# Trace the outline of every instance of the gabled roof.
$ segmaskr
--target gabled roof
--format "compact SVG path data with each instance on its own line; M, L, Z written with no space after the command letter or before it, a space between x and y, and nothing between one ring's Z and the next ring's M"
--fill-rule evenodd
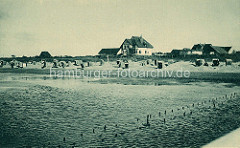
M40 57L43 58L50 58L51 56L51 54L47 51L43 51L40 53Z
M198 51L209 50L214 51L220 54L227 54L231 48L232 47L226 47L216 46L212 46L212 44L195 44L192 48L192 50Z
M121 46L120 49L122 46L122 45L127 43L133 46L137 46L139 48L155 48L153 46L142 37L140 36L141 37L136 36L132 36L132 38L130 39L125 39L125 40Z
M208 45L206 46L211 46L211 44L195 44L192 48L191 50L200 51L202 51L205 46Z
M232 48L230 47L225 47L215 46L211 46L213 49L214 50L218 53L221 54L228 54L228 51Z
M196 50L200 51L200 50L203 46L203 44L195 44L192 48L192 50Z
M112 55L117 55L118 51L119 53L120 48L105 48L101 49L101 51L97 54L101 54Z
M232 47L222 47L220 48L225 48L223 49L227 52L229 52Z

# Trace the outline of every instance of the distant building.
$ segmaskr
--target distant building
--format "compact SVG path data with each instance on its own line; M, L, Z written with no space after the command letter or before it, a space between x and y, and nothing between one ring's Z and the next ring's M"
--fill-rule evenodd
M214 46L211 45L213 44L196 44L192 47L191 52L192 54L205 55L219 55L217 56L221 55L225 55L228 54L228 53L231 48L231 47Z
M181 49L174 49L171 51L171 55L174 57L176 57L180 56Z
M101 49L101 51L97 54L102 55L118 55L120 54L124 56L139 55L152 55L152 52L153 46L148 42L141 36L140 37L136 36L132 36L132 38L130 39L125 39L120 48L105 48Z
M157 56L162 56L166 55L162 52L155 52L153 53L152 54L152 55Z
M105 48L101 49L101 51L97 54L102 55L115 56L121 53L120 48Z
M192 48L191 50L191 54L198 55L202 55L203 50L203 46L204 48L205 44L195 44Z
M240 51L236 51L234 54L239 56L240 58Z
M41 52L39 57L42 58L51 58L52 57L50 53L47 51L43 51Z
M191 49L189 48L183 48L183 51L182 49L181 55L185 55L184 56L186 55L190 55L191 53Z
M219 56L228 54L228 53L231 48L232 47L226 47L216 46L212 46L211 44L209 45L205 45L203 49L203 55L215 55Z
M125 39L121 46L120 47L122 55L126 56L133 55L152 55L152 50L154 47L141 36L140 37L136 36L132 36L132 38L130 39Z
M174 57L184 56L189 55L191 54L191 50L188 48L185 48L181 49L174 49L171 51L171 55Z

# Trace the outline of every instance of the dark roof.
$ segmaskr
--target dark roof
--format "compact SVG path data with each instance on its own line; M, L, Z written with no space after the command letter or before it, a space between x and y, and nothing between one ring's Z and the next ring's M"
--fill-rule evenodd
M181 54L179 53L183 50L177 49L173 49L171 52L171 54Z
M228 53L231 48L232 47L226 47L216 46L208 45L204 45L203 52L206 53L214 52L220 54L228 54Z
M189 48L183 48L183 51L187 51L185 52L190 51L192 50Z
M212 46L212 44L195 44L192 48L192 50L199 51L207 50L211 50L216 52L220 54L227 54L231 48L232 47L226 47L216 46Z
M101 54L112 55L117 55L117 54L120 49L121 48L105 48L101 49L101 51L97 54Z
M125 39L125 42L124 40L123 44L126 43L127 43L133 46L137 46L139 48L153 48L153 46L142 37L140 36L141 37L136 36L132 36L132 38L130 39ZM121 46L120 49L122 46L121 44Z
M201 50L203 46L203 44L195 44L192 48L192 50L201 51Z
M40 57L43 58L50 58L51 56L51 54L47 51L43 51L40 53Z
M202 51L205 46L208 45L206 46L211 46L211 44L195 44L192 48L191 50L200 51Z
M228 51L232 48L230 47L225 47L215 46L211 46L213 49L214 50L218 53L221 54L228 54Z
M231 48L232 47L224 47L216 46L214 47L218 47L222 48L227 52L229 52Z

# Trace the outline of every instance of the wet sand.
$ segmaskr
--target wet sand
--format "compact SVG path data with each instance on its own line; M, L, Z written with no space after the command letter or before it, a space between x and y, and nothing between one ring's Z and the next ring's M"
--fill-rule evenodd
M210 71L190 72L190 73L189 77L183 77L185 76L177 77L176 76L177 71L173 71L172 76L164 75L157 77L151 77L151 71L145 71L150 74L148 76L143 78L145 79L151 79L151 78L155 80L164 79L178 79L194 80L198 81L199 80L219 81L221 81L233 83L239 83L240 81L240 73L232 72L208 72ZM50 69L16 69L6 68L2 68L1 70L0 68L0 73L8 73L27 74L31 74L44 75L47 77L49 77L51 72L50 73ZM120 72L117 70L112 70L111 75L107 75L107 78L115 78L119 76L117 74ZM94 78L94 73L87 69L88 70L83 70L84 76L90 77ZM67 69L59 68L57 69L52 69L53 72L54 70L57 72L58 70L62 71L67 70L71 70L75 71L77 69ZM70 77L70 78L75 76L69 75L71 76L65 76L66 78ZM57 76L52 73L51 77ZM119 77L122 78L126 78L122 76L121 76ZM142 78L140 77L135 77L137 78L144 79ZM129 75L125 76L129 77ZM99 70L102 71L104 70Z
M116 81L116 79L56 79L45 77L41 75L21 74L1 74L0 104L1 112L1 138L0 145L3 147L24 147L28 146L43 147L70 147L74 145L80 147L95 147L99 146L106 147L126 147L130 146L135 147L197 147L202 146L232 131L240 126L240 120L239 116L240 110L239 106L240 102L239 93L239 85L233 83L200 81L191 81L187 82L168 79L169 80L159 81L157 85L145 79L137 83L135 79L124 79ZM146 125L147 115L149 115L149 122L150 126Z

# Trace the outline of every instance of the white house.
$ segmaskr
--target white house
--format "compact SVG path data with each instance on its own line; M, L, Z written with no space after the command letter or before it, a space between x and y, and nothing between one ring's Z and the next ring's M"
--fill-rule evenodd
M132 38L130 39L125 39L121 46L120 47L120 48L122 55L128 56L129 55L152 55L153 46L148 42L141 36L140 37L136 36L132 36Z

